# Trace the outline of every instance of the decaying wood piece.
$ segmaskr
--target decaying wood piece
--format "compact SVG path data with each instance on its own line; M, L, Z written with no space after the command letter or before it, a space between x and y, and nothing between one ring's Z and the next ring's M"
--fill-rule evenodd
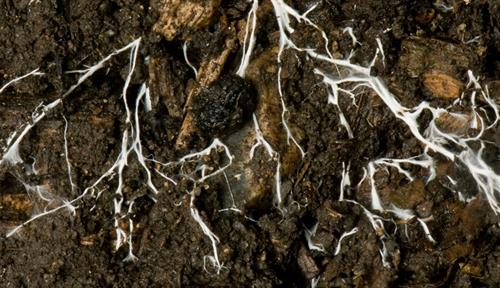
M423 81L423 85L433 96L441 98L446 99L452 100L460 97L464 84L459 80L452 76L437 70L432 70L427 72L422 75Z
M179 93L178 89L173 89L178 85L172 75L173 71L165 71L165 68L169 68L168 59L160 59L152 58L149 67L150 82L152 89L153 102L159 98L168 109L170 116L184 119L176 141L176 149L181 150L187 150L200 137L194 113L192 108L194 100L202 90L208 87L219 78L228 58L236 49L237 34L233 23L229 23L223 14L218 20L218 30L225 32L216 35L215 37L223 37L224 47L220 48L221 52L202 60L197 71L197 78L186 93L187 97L183 97L184 93ZM214 22L215 14L221 0L184 1L176 0L166 0L160 10L160 18L154 27L154 31L162 34L167 41L178 39L189 41L195 31L205 28Z
M154 107L161 102L166 108L170 116L176 118L183 118L183 113L182 108L185 98L183 91L183 83L177 76L170 62L170 59L163 57L151 57L148 67L149 79L149 86L151 95L152 105Z
M194 31L208 26L220 4L220 0L200 0L196 1L176 0L166 0L162 2L160 9L160 15L159 19L152 29L156 32L160 33L164 36L166 40L170 41L178 36L182 39Z
M311 256L308 250L303 246L299 249L297 260L297 263L306 279L310 280L317 276L320 272L320 270Z
M446 133L450 133L464 137L468 137L474 135L471 130L474 125L472 124L476 124L477 127L474 129L481 129L481 124L478 120L477 123L474 123L474 118L473 114L469 113L470 114L463 114L451 113L447 112L441 114L436 120L436 124L440 130Z
M177 139L176 144L177 149L182 150L188 148L190 140L197 132L197 128L195 122L195 116L192 111L193 99L199 95L202 89L207 87L220 77L223 68L229 56L234 50L236 47L236 33L231 33L226 40L223 52L210 59L203 60L198 71L198 75L197 82L189 92L186 102L184 106L185 115L182 126Z

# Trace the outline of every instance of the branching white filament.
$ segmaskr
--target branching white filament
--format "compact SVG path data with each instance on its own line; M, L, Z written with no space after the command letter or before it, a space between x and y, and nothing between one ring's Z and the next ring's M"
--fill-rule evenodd
M347 166L346 168L345 162L342 162L342 177L340 185L340 192L339 201L343 201L344 199L344 193L345 189L350 187L351 186L351 182L349 174L350 165L350 161Z
M270 157L276 157L278 153L274 150L270 144L266 141L260 128L255 114L253 114L253 119L255 132L256 142L251 148L249 152L249 155L250 159L253 159L255 151L256 148L262 145L265 149Z
M256 39L255 34L257 19L258 0L252 0L252 5L251 9L248 14L246 23L245 28L245 34L243 46L242 59L239 67L236 74L243 78L245 77L246 68L248 67L250 60L255 44ZM250 26L250 18L251 20L251 29Z
M426 237L430 242L435 243L437 242L433 239L433 238L427 225L423 219L416 217L415 213L411 210L407 209L402 209L398 207L393 204L391 204L391 208L385 210L392 213L398 218L405 221L409 221L414 218L416 218L418 222L424 231ZM428 220L432 219L432 217L431 216Z
M187 42L184 42L183 45L183 53L186 64L192 69L195 75L195 78L198 79L198 72L196 68L191 63L188 58L187 51Z
M253 114L253 119L255 132L255 136L256 142L251 148L249 152L250 159L253 159L256 148L260 146L264 147L270 158L276 162L275 182L275 186L274 188L276 193L275 200L276 207L284 214L286 210L282 206L281 183L281 165L280 156L278 152L273 149L269 142L266 141L261 130L260 129L258 121L255 114Z
M31 129L47 115L47 113L56 107L61 103L61 99L58 99L42 107L41 111L36 111L32 117L32 122L24 124L22 131L16 138L17 133L11 134L15 137L10 137L9 141L7 141L7 147L3 150L4 153L0 161L0 165L7 164L13 165L24 162L19 153L19 145L23 139ZM15 138L15 140L12 144L12 142Z
M356 44L362 45L361 44L357 39L353 32L353 28L351 27L347 27L342 30L343 32L344 33L348 33L352 40L352 44L353 48Z
M346 232L344 232L339 239L334 254L335 256L339 254L341 250L341 244L344 238L355 234L360 230L356 227L351 230L352 231Z
M198 223L202 230L205 235L210 239L212 246L213 252L213 256L205 256L204 259L208 259L216 269L216 273L219 274L221 269L225 266L219 261L217 249L217 245L220 241L219 239L210 229L204 222L199 213L194 203L195 198L193 192L192 194L190 204L190 209L192 218ZM208 272L205 265L204 264L204 269Z
M4 155L0 164L9 163L13 164L23 162L18 153L18 145L25 135L54 108L60 104L64 98L68 95L89 77L104 66L104 64L114 56L125 51L130 50L129 72L126 78L122 92L122 97L126 112L125 127L123 131L120 153L113 165L90 186L84 189L81 195L71 200L61 200L62 204L54 208L45 210L44 212L36 215L15 228L7 234L8 238L21 228L39 218L56 212L61 209L68 208L73 214L75 210L74 204L95 190L98 185L104 180L109 178L110 181L116 174L119 178L115 192L116 197L112 200L115 214L114 219L114 224L116 232L116 237L115 248L118 249L124 244L129 244L129 254L125 260L133 260L135 257L132 252L132 237L133 225L132 221L128 216L132 206L133 201L129 207L129 211L126 215L122 215L122 205L124 201L123 188L124 183L123 172L128 163L128 157L131 152L135 152L137 159L147 174L147 185L154 193L158 193L158 191L152 182L150 170L146 165L140 141L140 126L138 112L141 100L144 96L148 97L149 92L146 86L142 85L135 103L136 105L133 120L128 104L126 95L135 67L140 41L140 37L122 48L113 52L95 65L87 69L73 72L84 74L78 79L76 84L72 86L64 93L62 97L45 106L39 106L32 115L32 123L26 124L23 131L19 134L14 142L10 144L8 150ZM69 153L67 139L67 120L65 119L65 128L64 137L66 158L70 180L70 184L75 187L71 177L71 166L69 162ZM119 221L123 218L128 218L129 223L129 229L128 233L119 227ZM145 108L148 109L147 98Z
M376 40L378 48L382 56L382 62L385 68L385 55L382 44L380 38L377 37Z
M316 288L318 283L319 283L320 277L319 275L318 277L316 277L312 279L311 280L311 288Z
M317 6L317 4L313 6L303 14L301 14L287 4L282 0L271 0L278 25L280 34L278 57L277 61L278 63L278 91L282 108L282 123L287 135L288 145L290 140L295 144L300 151L303 158L305 156L305 152L299 144L291 132L290 128L288 126L286 116L288 109L285 103L282 89L281 78L282 67L281 62L281 57L284 50L289 48L298 51L309 51L309 48L300 48L289 38L289 34L291 34L295 31L290 24L290 16L296 19L299 23L303 22L320 32L325 42L325 49L328 56L333 58L328 46L329 42L325 32L307 18L307 14L314 10Z
M33 75L38 76L46 74L42 72L38 72L39 70L39 68L37 68L32 71L26 74L15 78L11 80L5 84L0 88L0 94L8 87L13 84L25 78Z
M321 252L325 252L325 248L324 248L323 244L317 244L313 242L311 238L315 236L317 228L318 228L319 222L318 222L310 229L309 229L306 227L304 227L304 231L306 240L308 245L309 250L315 250Z
M385 243L385 239L387 238L387 234L383 222L385 219L379 216L372 213L366 208L362 205L356 201L352 200L343 200L346 202L352 203L357 205L362 208L365 215L368 219L375 233L378 237L382 245L382 249L379 250L384 267L388 268L391 266L387 260L388 254L387 249Z

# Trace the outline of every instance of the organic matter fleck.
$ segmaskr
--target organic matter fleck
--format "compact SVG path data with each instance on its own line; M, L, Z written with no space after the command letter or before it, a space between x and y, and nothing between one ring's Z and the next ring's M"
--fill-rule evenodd
M196 120L196 124L202 134L209 135L221 135L221 133L227 134L239 127L249 119L256 106L256 92L252 85L247 81L236 75L228 74L223 76L208 87L202 90L194 102L192 107Z

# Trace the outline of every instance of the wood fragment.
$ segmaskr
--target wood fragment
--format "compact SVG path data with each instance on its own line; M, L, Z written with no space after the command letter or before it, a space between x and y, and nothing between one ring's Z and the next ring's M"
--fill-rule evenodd
M461 81L450 75L440 71L434 70L430 70L432 71L425 72L422 77L423 78L422 82L425 88L435 97L441 98L447 100L453 100L460 97L464 85Z

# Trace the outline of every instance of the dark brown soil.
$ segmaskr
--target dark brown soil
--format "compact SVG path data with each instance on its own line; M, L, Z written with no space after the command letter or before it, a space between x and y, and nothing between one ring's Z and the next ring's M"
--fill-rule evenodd
M436 243L429 242L415 217L406 223L391 220L392 214L382 213L387 234L383 244L360 205L339 200L343 163L350 163L351 187L345 196L370 208L370 188L366 181L358 185L369 162L383 157L406 158L421 154L424 148L405 125L368 89L358 96L356 106L348 96L338 99L355 136L351 140L340 122L337 107L327 104L327 90L313 68L331 69L300 52L286 49L281 58L283 96L289 111L287 117L291 130L306 154L303 160L292 142L288 145L281 120L280 98L263 100L263 93L272 88L276 95L278 27L270 0L259 0L257 39L246 82L234 75L242 56L241 36L251 4L244 0L194 1L190 2L218 4L204 25L182 29L168 40L155 27L166 1L112 0L0 0L0 86L35 69L46 74L24 78L0 93L0 148L6 147L8 136L30 120L37 105L59 99L78 79L79 74L66 72L89 67L141 36L139 55L128 92L129 106L135 109L135 98L143 82L151 87L152 111L140 111L143 155L164 162L174 161L189 153L205 149L216 135L236 155L247 155L244 131L253 131L252 112L258 109L262 131L272 131L268 140L280 155L283 201L280 207L273 206L275 163L260 146L253 162L238 160L225 172L196 185L185 176L199 165L223 166L228 161L220 151L184 167L168 167L162 171L179 183L174 185L153 172L153 182L160 192L156 196L146 185L147 175L132 155L124 172L124 200L135 202L129 217L134 222L133 243L137 262L124 262L129 247L114 250L115 232L113 203L118 178L104 181L99 187L101 197L89 196L73 204L78 208L73 216L66 208L31 222L11 237L4 237L11 229L65 199L75 199L113 165L120 152L122 133L126 128L125 109L121 95L129 67L128 51L118 55L82 84L28 133L19 147L24 164L0 166L0 287L306 287L319 278L318 287L496 287L500 285L500 231L499 220L465 168L431 152L437 162L437 177L428 183L424 169L408 167L416 178L411 182L393 168L375 175L381 198L432 220L426 222ZM457 1L352 0L284 1L302 14L317 3L317 7L307 17L326 31L334 57L345 59L354 50L353 62L367 67L373 57L379 37L385 53L385 66L378 60L371 73L382 78L401 103L411 108L426 100L435 106L447 107L452 101L436 95L428 71L437 69L466 84L468 69L481 76L481 83L490 83L490 97L500 104L500 4L499 0ZM219 239L218 256L225 266L218 275L208 261L204 271L204 256L213 254L211 242L191 216L189 190L193 190L202 219ZM484 160L500 175L500 130L500 124L486 132ZM300 47L321 47L322 36L309 26L291 20L296 30L291 39ZM191 65L202 68L207 59L223 59L197 79L184 59L182 47L185 42ZM48 187L56 202L47 204L24 185ZM69 184L64 145L65 116L68 122L68 152L75 189ZM313 241L324 246L324 251L311 250L304 235L319 222ZM357 227L359 232L343 240L340 254L334 255L340 236ZM361 44L357 44L341 30L350 26ZM390 267L384 266L379 252L385 244ZM250 171L239 183L234 177L242 166ZM179 142L181 130L188 131L189 146ZM454 189L474 200L461 202ZM190 91L198 91L204 98L190 99ZM458 180L456 188L450 187L447 176ZM221 210L234 205L243 212ZM152 172L161 166L146 162ZM481 101L485 114L494 115ZM189 112L195 121L188 123Z

